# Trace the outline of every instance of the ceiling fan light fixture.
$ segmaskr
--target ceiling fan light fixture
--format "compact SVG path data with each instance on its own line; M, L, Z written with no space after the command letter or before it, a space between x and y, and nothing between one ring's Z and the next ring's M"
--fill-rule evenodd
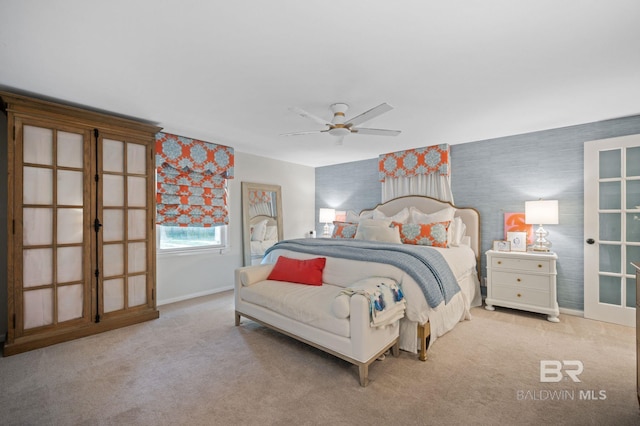
M349 134L350 132L349 128L343 127L334 127L329 130L329 132L332 136L341 137L342 137Z

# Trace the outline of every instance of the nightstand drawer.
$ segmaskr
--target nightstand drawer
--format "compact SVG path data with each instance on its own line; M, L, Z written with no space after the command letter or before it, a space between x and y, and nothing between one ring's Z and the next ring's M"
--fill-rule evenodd
M546 260L526 259L521 259L501 257L492 257L492 263L491 267L494 269L515 269L525 271L532 271L544 273L551 273L551 262Z
M525 288L518 288L495 285L492 290L492 295L493 299L508 302L512 302L529 305L545 307L549 306L550 302L550 296L548 291L542 291Z
M502 285L520 288L526 288L549 291L550 287L550 280L548 275L531 275L524 273L498 271L492 271L492 282L498 285Z

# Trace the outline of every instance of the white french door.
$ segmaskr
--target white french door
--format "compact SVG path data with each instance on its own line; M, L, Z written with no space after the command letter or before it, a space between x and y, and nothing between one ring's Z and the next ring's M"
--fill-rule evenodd
M594 141L585 143L584 152L584 305L585 317L634 327L636 321L635 310L636 291L635 272L629 262L640 262L640 134Z

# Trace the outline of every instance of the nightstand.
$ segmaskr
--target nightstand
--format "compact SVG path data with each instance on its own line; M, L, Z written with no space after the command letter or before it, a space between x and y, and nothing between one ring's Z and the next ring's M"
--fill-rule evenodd
M491 250L486 252L487 262L487 293L485 309L494 311L494 305L547 314L547 320L554 322L559 322L559 308L557 303L556 270L557 254L550 252L503 252Z

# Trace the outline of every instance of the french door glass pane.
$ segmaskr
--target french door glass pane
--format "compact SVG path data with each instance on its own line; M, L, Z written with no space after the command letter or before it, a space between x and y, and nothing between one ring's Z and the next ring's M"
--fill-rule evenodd
M144 239L146 236L146 211L138 209L128 209L128 239Z
M146 207L146 178L128 176L127 180L128 186L128 206L133 207Z
M146 272L146 243L142 242L136 243L128 243L128 273L142 272Z
M53 178L53 174L51 169L31 167L23 167L23 200L24 204L30 204L51 205L53 201L53 192L52 188Z
M103 206L113 206L118 207L124 205L124 180L123 176L115 175L103 175Z
M627 265L626 274L634 275L636 270L631 264L631 261L638 265L640 265L640 246L627 245L627 255L626 259Z
M57 162L59 166L83 169L83 134L70 133L61 131L58 131L57 136Z
M53 210L50 208L23 208L23 243L25 246L34 245L51 245L53 242Z
M610 241L621 241L621 214L617 213L599 213L599 240Z
M23 159L24 163L30 163L46 165L52 165L53 157L53 131L49 129L25 125L23 128Z
M136 276L130 276L128 279L128 302L129 306L136 306L141 305L146 303L146 275L138 275Z
M58 283L73 282L82 280L82 267L83 253L81 245L76 247L61 247L57 248L56 271Z
M123 244L104 244L103 249L104 277L107 277L119 275L124 275L124 248Z
M640 180L627 180L626 185L627 209L640 209Z
M57 175L57 189L58 187L57 196L59 205L64 205L83 206L83 189L84 185L83 178L83 172L62 170L58 170Z
M28 329L41 326L48 325L53 323L53 291L50 289L42 289L27 291L23 292L24 308L24 329Z
M103 142L103 170L109 172L124 172L124 143L116 140L104 139Z
M600 151L599 156L599 164L600 178L617 178L621 177L621 149L614 149L616 150Z
M83 210L79 208L57 208L57 240L59 244L64 244L83 243Z
M602 210L619 210L621 207L621 181L616 181L614 182L599 182L599 208Z
M606 303L620 306L622 297L621 292L621 277L616 277L599 275L599 303Z
M127 143L127 172L134 174L146 174L146 147L143 145L132 143Z
M23 287L27 288L30 287L42 285L51 285L52 281L53 249L49 248L41 248L39 249L27 249L23 250Z
M636 305L636 279L634 278L627 278L626 281L626 306L629 307L635 307Z
M626 242L640 242L640 213L627 213L626 234Z
M602 244L602 242L599 246L599 263L600 261L599 270L600 272L604 272L621 273L621 245L616 245Z
M117 279L107 280L103 280L104 292L104 312L112 312L112 311L124 309L124 281L121 277Z
M640 147L629 147L626 152L627 174L626 172L627 177L640 177Z
M58 301L57 311L58 317L58 322L61 322L82 317L83 311L83 285L79 284L63 286L57 287Z
M112 241L122 241L124 238L124 213L122 209L105 209L103 212L103 239L105 242Z

